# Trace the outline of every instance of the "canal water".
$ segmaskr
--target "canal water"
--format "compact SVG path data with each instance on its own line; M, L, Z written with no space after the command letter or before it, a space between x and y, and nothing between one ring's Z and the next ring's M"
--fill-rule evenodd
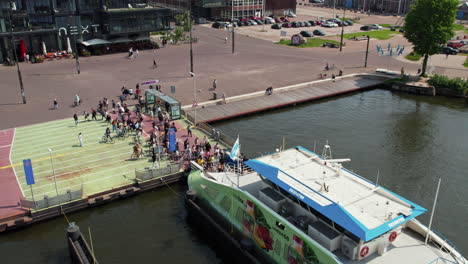
M468 232L468 227L465 222L468 218L468 196L465 190L468 186L468 107L460 100L437 97L420 97L377 89L321 101L216 124L217 128L234 138L240 135L241 149L249 158L272 152L281 145L284 136L286 147L300 145L320 153L326 141L331 145L333 158L352 158L344 166L375 182L379 174L379 184L429 209L432 205L438 178L443 178L433 224L434 228L455 244L464 255L468 255L468 242L464 237ZM185 187L177 184L128 199L68 215L69 220L77 222L87 238L90 227L96 256L101 263L146 263L152 261L159 263L230 263L229 251L208 236L187 223L182 195ZM58 218L25 229L0 236L0 249L1 263L67 263L68 257L65 235L66 218ZM427 225L429 212L418 218Z

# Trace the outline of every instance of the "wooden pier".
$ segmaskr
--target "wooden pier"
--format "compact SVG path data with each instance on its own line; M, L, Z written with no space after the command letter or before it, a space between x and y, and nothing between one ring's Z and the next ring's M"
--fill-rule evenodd
M202 122L207 123L214 122L255 113L279 108L334 96L356 91L367 89L383 83L383 82L391 77L387 75L375 74L357 74L340 77L337 77L335 81L329 79L279 88L274 88L272 95L266 95L264 91L234 97L226 98L225 104L222 99L199 104L196 109L192 106L183 106L186 117L194 123L198 123Z

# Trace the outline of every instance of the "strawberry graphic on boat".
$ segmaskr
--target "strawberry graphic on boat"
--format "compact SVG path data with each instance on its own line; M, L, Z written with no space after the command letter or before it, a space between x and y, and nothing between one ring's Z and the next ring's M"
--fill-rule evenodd
M244 209L243 226L243 232L245 236L251 238L256 242L258 246L266 250L273 250L273 239L271 238L269 230L270 228L263 214L260 209L255 206L255 204L248 200L246 202L246 208Z

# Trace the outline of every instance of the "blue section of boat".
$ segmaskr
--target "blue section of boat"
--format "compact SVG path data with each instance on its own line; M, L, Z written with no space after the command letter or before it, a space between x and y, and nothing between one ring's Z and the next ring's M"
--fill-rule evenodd
M427 211L426 209L382 187L379 187L383 190L407 203L413 207L410 215L407 216L401 215L375 228L371 229L367 228L344 208L322 194L300 182L296 179L278 168L267 164L258 160L249 160L244 163L261 175L274 183L284 190L290 193L308 205L344 228L366 242L371 240L418 216ZM280 171L306 188L318 194L332 203L328 205L323 206L308 197L293 187L278 178L278 172ZM375 184L367 180L356 174L351 173L351 175L355 176L375 185ZM312 153L314 153L301 147L296 148Z

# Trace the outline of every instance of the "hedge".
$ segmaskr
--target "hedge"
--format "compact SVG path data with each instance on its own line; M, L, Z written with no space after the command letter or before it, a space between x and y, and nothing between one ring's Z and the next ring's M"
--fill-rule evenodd
M428 83L436 88L446 88L454 90L460 92L464 94L468 94L468 80L463 78L458 77L454 78L450 78L446 76L436 74L436 75L431 76L429 80L428 79Z

